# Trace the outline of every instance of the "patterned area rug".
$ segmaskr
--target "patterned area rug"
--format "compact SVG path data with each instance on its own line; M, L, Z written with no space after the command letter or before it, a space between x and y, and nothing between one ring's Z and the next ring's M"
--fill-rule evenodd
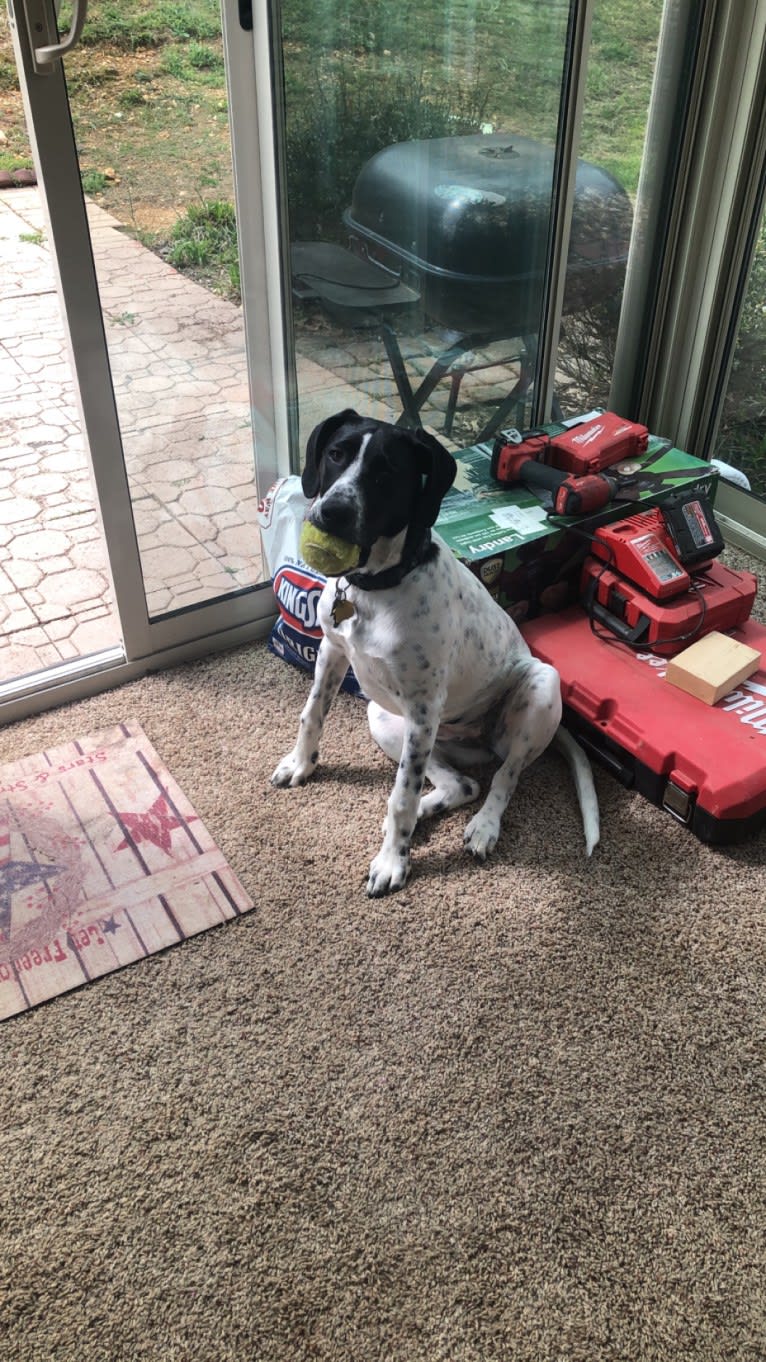
M194 810L167 771L138 723L130 722L0 768L0 1019L9 1017L251 909L253 905Z

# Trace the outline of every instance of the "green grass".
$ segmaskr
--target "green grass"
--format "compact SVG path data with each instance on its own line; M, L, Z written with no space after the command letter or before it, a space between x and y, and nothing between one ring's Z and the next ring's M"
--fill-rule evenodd
M168 244L163 253L168 261L178 269L211 270L218 276L223 276L227 291L235 294L239 292L239 266L235 212L232 204L221 200L210 200L188 208L173 227Z
M18 83L15 63L4 56L0 55L0 91L10 91L15 89Z
M367 121L363 141L369 143L375 109L363 106L363 88L373 86L387 107L394 105L403 81L422 86L417 105L430 105L462 127L481 110L499 129L554 139L568 8L563 0L424 0L415 8L374 0L283 0L281 13L288 106L288 132L298 124L309 129L315 112L326 136L348 110L348 92L359 86L348 136L352 145L363 126L356 117L357 107ZM615 173L631 194L636 190L662 0L604 0L596 7L583 130L583 155ZM161 74L194 89L223 82L218 0L91 0L82 41L84 48L109 53L161 50ZM111 80L110 68L96 67L86 51L68 64L67 76L76 91ZM13 62L0 53L0 90L15 83ZM120 95L122 108L141 110L139 92ZM418 125L427 123L426 112L417 108Z
M107 177L102 172L95 170L86 170L81 173L81 179L83 190L86 194L94 194L102 192L106 187L108 183Z
M19 169L31 168L31 158L22 154L16 154L12 152L6 152L0 151L0 169L9 172Z
M513 0L448 0L440 5L427 0L415 10L383 0L314 0L283 0L282 21L286 100L286 157L291 234L297 238L344 238L342 216L361 165L380 148L403 140L475 132L485 123L510 135L529 135L550 146L556 139L569 6L561 0ZM609 171L634 196L639 177L660 10L658 0L612 0L597 7L583 121L582 156Z
M220 84L223 80L224 65L222 51L205 44L197 42L190 42L186 44L172 44L163 49L160 65L162 73L191 84L199 82Z
M131 108L142 105L146 103L146 96L140 89L134 88L128 88L119 95L118 101L121 107L126 108Z
M754 488L762 494L766 493L766 220L764 220L752 267L740 324L715 452L723 459L746 472Z
M161 72L177 79L183 79L188 75L189 70L183 47L176 45L172 45L163 50L160 65Z
M140 0L128 0L124 3L118 3L113 0L103 3L93 0L88 9L88 16L82 39L84 45L94 46L105 45L132 50L141 47L158 47L170 42L185 42L192 39L205 40L220 37L220 19L218 6L208 0L187 0L175 3L169 0L148 6Z
M222 53L205 44L192 41L187 44L186 54L189 65L196 70L203 71L222 71L224 65Z

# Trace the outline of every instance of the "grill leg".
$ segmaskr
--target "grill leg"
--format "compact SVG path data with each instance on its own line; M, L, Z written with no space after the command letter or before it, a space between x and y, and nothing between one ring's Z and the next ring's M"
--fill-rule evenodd
M505 422L512 409L516 408L515 418L517 426L521 427L523 423L524 402L531 385L530 377L525 373L522 363L522 371L518 380L513 389L499 405L493 415L476 437L476 443L482 443L490 439L494 434Z
M380 326L380 332L403 409L395 425L405 425L410 428L420 428L422 424L419 413L419 404L408 377L397 338L393 329L383 322Z
M524 405L528 395L534 391L537 350L537 337L524 337L524 344L521 357L519 379L512 390L498 407L495 413L476 438L476 443L486 442L503 425L513 408L517 408L515 415L516 425L521 429L524 422ZM555 421L561 420L562 412L560 404L554 393L552 400L552 416Z
M450 382L450 391L445 416L443 431L445 435L449 437L451 435L453 422L458 400L463 374L463 370L453 370Z
M470 337L466 337L455 343L436 360L412 396L412 403L416 416L415 425L421 426L419 413L428 398L438 384L446 375L455 361L468 350L473 348L474 343ZM398 425L406 424L404 417L409 414L405 411L396 423Z

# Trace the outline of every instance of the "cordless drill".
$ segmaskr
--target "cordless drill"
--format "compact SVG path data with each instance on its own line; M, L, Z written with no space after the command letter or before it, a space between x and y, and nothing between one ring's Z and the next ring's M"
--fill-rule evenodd
M563 471L540 461L548 451L551 443L550 437L544 432L531 433L524 437L514 431L498 437L494 444L491 465L491 475L503 485L523 484L533 491L544 490L551 494L555 515L570 516L596 512L609 503L619 489L632 479L623 476L600 473L577 475Z

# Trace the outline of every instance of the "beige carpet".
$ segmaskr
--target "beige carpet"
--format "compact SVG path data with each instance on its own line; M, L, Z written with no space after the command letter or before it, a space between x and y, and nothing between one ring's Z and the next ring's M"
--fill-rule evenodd
M312 788L274 792L267 777L291 740L308 682L257 645L170 672L0 732L2 761L135 716L256 902L254 912L4 1024L0 1031L0 1354L5 1362L294 1362L309 1358L348 1362L612 1362L756 1362L766 1356L764 1068L766 835L730 853L706 849L661 813L598 773L605 841L587 864L572 789L555 755L546 755L524 779L493 863L482 869L460 852L464 810L418 835L412 883L403 894L371 903L362 888L377 842L392 770L368 738L361 703L341 696L329 722L323 767Z

